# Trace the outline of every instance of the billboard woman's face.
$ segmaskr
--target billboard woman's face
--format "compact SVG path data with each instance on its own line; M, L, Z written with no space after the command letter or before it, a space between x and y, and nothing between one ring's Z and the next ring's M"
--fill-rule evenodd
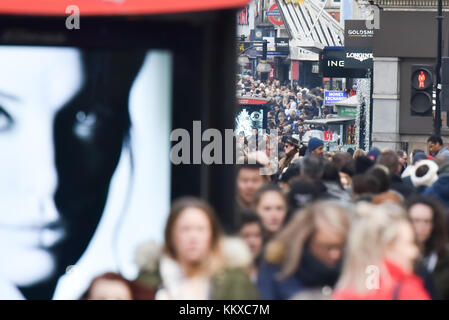
M0 279L6 279L22 289L26 296L34 298L48 298L59 275L63 273L69 265L75 264L86 248L95 231L104 209L112 176L117 166L129 125L128 101L130 88L142 62L143 55L139 53L110 52L69 48L18 46L2 46L0 50L0 266ZM47 295L32 291L47 280Z
M62 48L2 47L0 51L0 206L0 277L5 278L20 286L25 286L46 278L55 270L55 257L50 250L63 240L66 234L61 215L53 201L58 182L58 175L55 163L55 150L53 125L58 111L70 101L80 89L83 81L81 55L76 49Z

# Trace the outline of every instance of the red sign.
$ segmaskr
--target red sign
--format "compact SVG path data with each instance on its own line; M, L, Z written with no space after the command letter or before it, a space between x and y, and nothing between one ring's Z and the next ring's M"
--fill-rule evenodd
M266 99L237 99L238 104L245 105L258 105L265 104L269 101Z
M284 24L284 22L282 20L281 16L275 16L269 15L269 20L274 24L278 26L280 26ZM274 13L276 12L280 12L277 9L277 4L275 3L269 8L268 12Z
M299 61L296 60L292 60L291 63L291 79L294 80L299 80Z
M182 1L176 0L153 1L145 0L123 0L119 1L103 0L0 0L0 14L25 15L47 15L68 16L66 9L70 6L75 5L79 8L81 15L114 15L163 14L183 12L189 12L235 8L240 8L248 4L249 0L186 0Z
M332 131L325 131L324 134L324 140L327 141L331 141L332 139Z

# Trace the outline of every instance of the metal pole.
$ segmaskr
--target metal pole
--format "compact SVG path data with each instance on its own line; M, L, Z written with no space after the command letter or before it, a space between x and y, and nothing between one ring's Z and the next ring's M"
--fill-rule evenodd
M373 127L373 82L374 78L373 73L373 69L368 69L369 78L370 84L369 106L370 110L369 108L369 141L368 145L367 150L370 150L372 146L372 139L373 133L372 135Z
M263 45L263 51L262 60L266 62L267 60L267 40L264 40ZM262 73L261 71L261 80L263 81L267 81L268 77L268 73Z
M434 134L440 137L441 133L441 125L442 127L441 114L440 94L441 88L441 73L440 75L442 56L442 22L443 18L442 5L442 0L438 0L438 14L437 18L438 22L437 59L437 62L435 70L436 76L436 85L435 83L436 91L436 106L434 124Z

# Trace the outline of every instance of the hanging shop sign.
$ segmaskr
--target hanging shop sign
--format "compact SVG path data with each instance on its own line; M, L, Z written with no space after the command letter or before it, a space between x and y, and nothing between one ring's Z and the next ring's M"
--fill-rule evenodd
M374 32L375 28L371 29L367 28L367 20L345 20L345 46L352 47L365 47L372 48L375 33Z
M325 47L319 56L320 60L320 72L323 77L344 78L367 78L367 70L364 68L360 68L348 67L347 64L346 53L344 47Z
M369 69L373 68L373 53L371 48L363 48L345 47L345 68L364 69Z
M288 54L289 52L289 38L277 38L276 37L275 42L276 51L280 52L284 52Z
M324 94L324 105L329 106L331 106L338 102L346 99L347 97L347 93L344 91L325 91Z

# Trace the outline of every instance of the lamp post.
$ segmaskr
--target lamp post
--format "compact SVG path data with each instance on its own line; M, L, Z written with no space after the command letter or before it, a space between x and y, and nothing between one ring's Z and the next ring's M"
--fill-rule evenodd
M441 103L440 99L441 83L441 74L440 74L442 58L442 22L443 18L442 5L442 0L438 0L438 14L437 18L438 22L438 29L437 52L437 61L435 70L436 78L436 107L434 121L434 134L440 137L441 133L441 128L442 124L441 117Z

